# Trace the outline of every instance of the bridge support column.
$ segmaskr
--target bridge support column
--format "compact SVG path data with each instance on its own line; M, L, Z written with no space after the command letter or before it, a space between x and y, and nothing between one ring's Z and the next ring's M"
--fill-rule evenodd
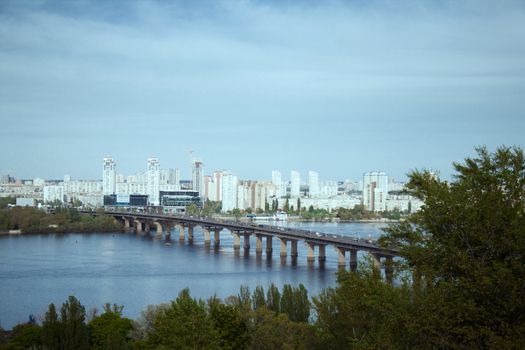
M184 226L185 225L181 224L179 226L179 239L180 241L184 241L185 239L185 235Z
M335 249L338 254L338 266L344 268L346 259L345 254L346 253L345 249L339 247L335 247Z
M266 254L267 256L271 256L273 252L273 241L272 236L268 235L267 237L266 235Z
M211 240L209 228L203 228L204 240L205 245L209 245L211 244Z
M214 244L215 246L219 246L220 244L220 233L221 229L219 228L215 228L214 231Z
M380 272L381 267L381 263L380 260L381 256L376 253L373 253L369 252L369 254L372 260L373 266L373 268L379 272Z
M124 217L123 216L124 224L124 230L125 232L129 232L130 230L130 220Z
M326 260L326 256L325 251L326 245L321 244L317 247L319 247L319 251L318 260L320 262L325 262Z
M145 233L149 233L150 231L150 226L149 222L145 222L144 225L144 229Z
M393 259L391 256L387 256L385 260L385 275L387 283L389 283L391 286L393 283Z
M194 235L193 228L194 230L194 225L189 224L188 227L188 242L191 243L193 242Z
M282 257L286 257L287 255L287 241L285 239L281 238L279 238L280 244L280 256Z
M298 257L297 240L292 240L290 241L291 245L291 256L292 258L296 258Z
M351 251L350 249L350 270L354 272L357 271L357 251L356 249L352 249Z
M240 235L237 233L233 233L233 232L231 233L234 238L233 246L234 250L240 250Z
M155 224L156 230L156 237L161 237L163 232L163 227L161 223L157 222L153 222L154 226Z
M165 225L165 237L166 239L170 239L171 237L171 231L173 224L169 222L166 222ZM162 230L162 227L161 225L161 229ZM161 233L163 232L161 231Z
M262 235L258 234L255 235L256 247L256 254L262 254Z
M315 260L314 255L314 251L315 245L311 243L306 243L307 251L307 260L308 262L312 262Z
M244 252L245 254L249 254L250 246L250 234L244 234Z
M134 220L135 224L135 227L136 233L142 233L142 222L139 220Z

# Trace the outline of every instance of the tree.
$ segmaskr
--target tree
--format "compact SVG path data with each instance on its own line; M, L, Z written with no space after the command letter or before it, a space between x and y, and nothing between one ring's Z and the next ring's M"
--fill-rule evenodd
M264 294L264 290L262 286L257 286L254 291L253 294L252 298L253 310L256 310L262 307L266 307L265 296Z
M416 171L411 173L407 187L413 195L424 201L423 207L406 221L393 225L387 230L388 236L381 240L382 244L398 248L406 264L399 267L412 274L415 292L421 306L418 311L418 320L421 328L432 330L425 333L425 340L430 347L518 348L525 343L525 204L525 158L521 148L500 147L492 154L485 147L476 148L477 157L465 159L464 163L453 163L456 173L450 183L441 180L431 171Z
M214 329L218 336L218 347L221 349L245 349L249 341L249 336L246 315L242 314L240 309L234 305L226 305L215 299L210 299L209 303L210 315L212 321L214 325Z
M89 348L89 336L88 329L85 323L85 308L74 296L70 296L62 305L60 313L60 349L76 349L80 350Z
M297 205L296 207L298 212L302 211L301 210L301 202L300 198L297 198Z
M162 310L156 315L151 332L147 334L147 345L152 348L179 349L216 349L218 342L218 335L214 329L214 325L207 312L206 306L204 302L191 297L188 289L184 289L179 294L176 300L171 302L171 305L167 308Z
M289 212L290 208L289 207L289 200L290 199L286 198L285 203L283 207L283 211L288 212Z
M273 311L276 313L280 313L280 298L281 300L279 289L272 283L268 289L267 294L266 305L268 309L269 310Z
M56 310L55 306L52 302L48 308L48 310L45 315L42 325L42 329L41 338L42 344L45 349L59 349L61 327Z
M41 342L41 334L42 328L38 325L30 322L22 324L19 324L13 327L11 336L8 344L6 347L2 347L2 349L14 349L18 350L27 349L36 349L40 348Z
M186 211L188 215L193 216L198 215L199 211L199 210L198 206L194 203L192 203L187 207Z
M111 305L108 303L104 305L104 313L99 316L93 318L88 325L90 332L90 339L91 349L105 349L109 348L114 349L128 349L127 338L133 326L132 320L122 317L122 311L123 307L115 304Z
M280 307L280 311L286 314L291 321L300 322L308 322L310 314L310 304L306 288L301 284L297 287L293 287L289 284L283 285Z

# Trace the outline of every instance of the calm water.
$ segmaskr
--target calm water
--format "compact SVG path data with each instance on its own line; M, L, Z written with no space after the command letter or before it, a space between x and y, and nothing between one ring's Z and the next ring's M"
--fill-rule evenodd
M293 267L289 258L284 263L279 256L280 245L276 238L273 243L273 256L270 260L264 255L258 259L255 255L255 242L252 236L250 257L233 253L233 238L226 229L221 232L221 245L219 249L204 246L202 233L197 226L194 233L194 244L178 243L178 230L172 234L173 244L168 246L152 232L150 236L118 233L112 234L86 234L11 236L0 236L0 325L6 330L20 322L26 322L30 313L42 317L51 301L60 306L69 295L75 295L88 310L108 302L125 305L124 314L135 319L148 304L157 304L173 300L181 289L189 286L192 296L207 298L215 294L222 298L237 293L241 284L247 285L252 289L257 285L267 286L272 282L280 287L287 283L296 285L302 282L313 296L326 287L335 285L335 273L337 269L337 256L333 249L326 247L327 261L324 268L319 268L317 262L312 266L307 265L305 248L300 242L297 264ZM377 237L380 233L381 224L347 223L290 223L286 225L322 232L347 235L358 234L362 237Z

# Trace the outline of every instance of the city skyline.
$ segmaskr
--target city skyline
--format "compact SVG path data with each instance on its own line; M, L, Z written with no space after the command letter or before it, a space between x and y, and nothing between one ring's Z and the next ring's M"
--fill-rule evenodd
M98 163L109 154L116 159L123 174L135 172L143 160L155 155L165 164L180 169L184 178L189 178L189 150L203 158L207 175L217 169L229 169L240 178L266 179L270 170L279 168L284 175L295 169L305 176L309 170L316 170L323 179L358 179L366 171L382 169L401 181L410 170L425 168L437 170L447 179L452 171L451 163L475 154L475 146L484 145L493 150L501 144L524 146L525 117L522 102L525 98L525 4L520 1L408 1L330 2L320 5L310 2L244 1L174 2L35 2L3 1L0 5L0 78L3 82L0 97L0 171L21 178L60 178L66 173L75 178L99 178Z

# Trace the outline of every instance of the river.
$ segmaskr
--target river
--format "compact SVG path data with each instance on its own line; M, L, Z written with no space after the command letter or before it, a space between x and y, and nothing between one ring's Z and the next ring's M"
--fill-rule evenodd
M27 321L30 314L42 318L50 302L60 306L70 294L76 296L88 311L95 307L100 308L106 302L124 305L124 315L131 318L137 318L147 305L163 303L173 300L181 289L188 287L192 295L199 298L206 298L215 295L221 298L238 293L239 287L244 284L252 290L257 284L267 288L272 281L278 286L303 283L307 287L310 296L315 295L325 288L336 284L337 258L335 251L327 246L327 260L324 268L318 268L318 261L312 266L307 264L305 247L299 243L297 265L292 265L289 257L284 263L279 256L279 243L277 239L273 240L273 256L269 260L265 255L256 259L254 237L252 241L250 256L234 254L232 236L225 230L221 231L221 248L208 247L204 245L202 232L196 227L194 244L178 242L178 231L173 234L172 245L165 245L162 239L155 238L154 232L149 236L119 233L15 235L11 236L0 236L0 326L8 330L18 323ZM379 236L385 224L367 223L317 223L291 222L281 225L340 235L358 235L363 238Z

